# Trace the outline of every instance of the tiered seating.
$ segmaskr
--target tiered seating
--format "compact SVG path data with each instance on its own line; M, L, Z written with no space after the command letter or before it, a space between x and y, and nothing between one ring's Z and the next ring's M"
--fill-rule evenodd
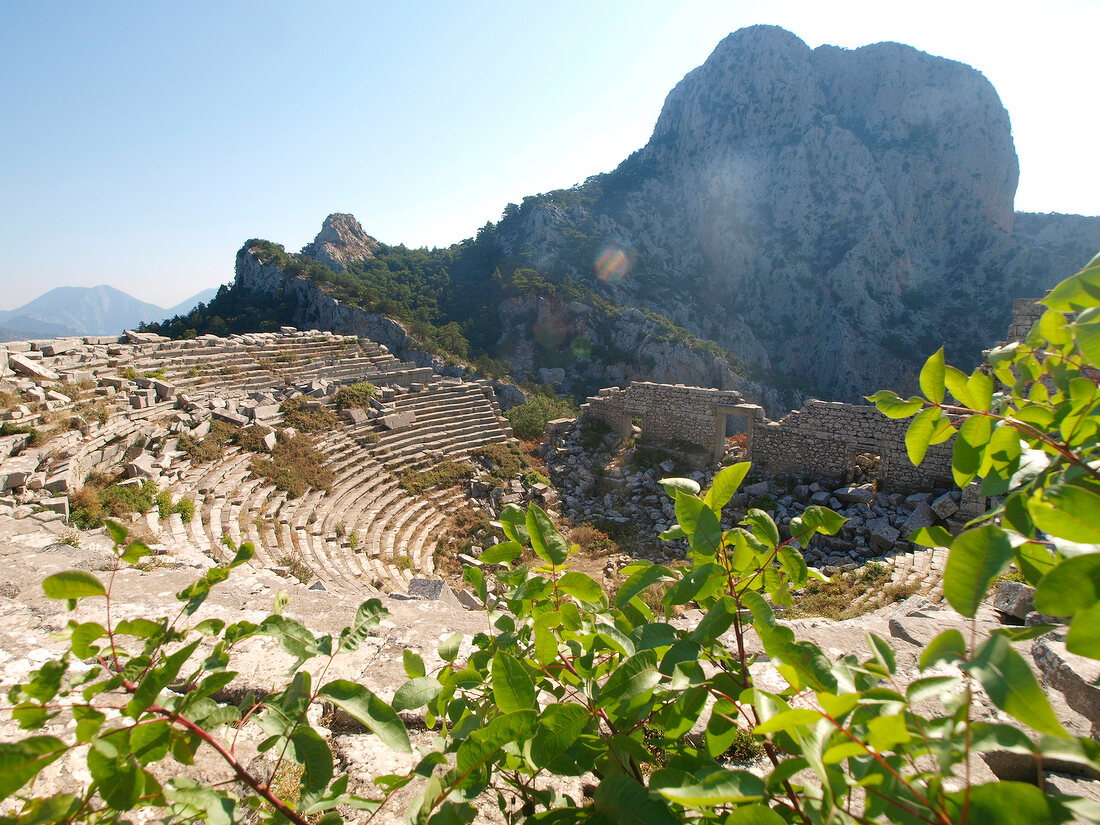
M506 441L509 434L504 428L499 410L476 384L446 381L415 392L397 394L394 404L398 412L412 411L416 422L410 427L386 433L372 448L373 454L393 469L420 463L433 453L440 453L449 458L463 457L484 444Z

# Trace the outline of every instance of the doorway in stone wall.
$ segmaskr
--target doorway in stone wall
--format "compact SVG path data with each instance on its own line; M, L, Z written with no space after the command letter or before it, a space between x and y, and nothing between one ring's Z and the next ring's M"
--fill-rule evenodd
M750 419L745 413L731 412L719 408L715 410L716 420L716 440L715 459L720 460L727 457L731 463L749 460Z
M850 449L847 475L845 480L850 484L861 485L871 483L881 486L885 471L884 461L880 453L871 448L857 446Z

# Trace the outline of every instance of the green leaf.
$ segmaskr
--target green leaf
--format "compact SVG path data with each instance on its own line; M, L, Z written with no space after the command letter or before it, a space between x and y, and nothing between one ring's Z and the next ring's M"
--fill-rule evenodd
M979 411L988 411L991 405L994 386L993 378L980 367L973 372L966 384L971 407Z
M315 794L325 789L333 777L333 759L331 751L325 741L311 726L300 726L292 734L290 738L293 749L293 759L304 767L302 782L302 792L310 794Z
M659 481L665 491L671 498L675 499L678 492L691 496L697 496L701 489L699 484L692 479L686 478L670 477Z
M919 665L922 671L930 668L941 661L965 660L967 656L967 647L964 639L960 631L956 629L949 629L942 632L932 639L921 653L919 660Z
M1068 735L1053 712L1045 694L1028 665L1003 636L993 635L977 649L971 662L965 666L980 682L994 704L1007 713L1037 731L1058 736Z
M981 467L987 446L991 438L993 419L987 416L975 415L967 419L960 428L954 442L952 462L953 477L958 487L965 488L975 476Z
M998 825L1052 825L1066 821L1065 816L1057 816L1052 806L1053 801L1039 787L1021 782L999 781L983 785L971 786L969 792L957 791L946 795L948 812L951 822L962 822L963 810L967 811L967 821L976 825L987 823Z
M768 656L792 668L798 676L801 683L812 687L816 690L836 692L837 678L832 674L831 662L819 647L808 642L795 642L793 631L777 623L769 604L757 593L749 591L742 594L742 602L751 612L754 618L754 627Z
M67 745L57 737L44 735L27 737L15 742L0 742L0 801L6 799L32 779L44 768L65 753Z
M744 523L748 525L753 535L761 542L767 546L769 550L775 550L780 540L778 529L769 514L762 510L754 508L749 510L745 516Z
M969 377L959 369L948 365L945 369L945 383L952 396L964 407L975 408L969 395L968 383Z
M339 649L342 652L356 651L360 646L370 635L370 630L378 625L382 616L388 613L378 598L372 598L362 603L358 608L352 625L343 629L340 634Z
M969 618L973 617L995 578L1006 569L1013 559L1013 551L1010 540L1004 530L994 525L986 525L962 533L953 543L948 558L944 575L944 595L955 610Z
M881 390L870 396L866 396L867 400L875 404L877 408L882 414L891 419L902 419L910 417L919 411L924 405L923 399L915 396L908 399L901 399L895 392L887 390Z
M1055 286L1040 303L1060 312L1073 312L1100 305L1100 254L1098 254L1078 273Z
M595 809L614 825L678 825L679 819L673 815L666 803L654 797L641 785L633 779L623 774L614 774L604 778L594 794Z
M673 579L672 571L663 566L655 565L648 561L634 563L644 565L640 569L636 569L622 584L617 591L615 599L615 605L620 608L624 606L645 589L661 581L669 581Z
M777 813L764 805L747 805L736 807L724 821L724 825L787 825L786 821Z
M919 466L923 460L930 444L941 415L940 409L936 407L928 407L915 416L907 429L905 439L907 453L910 460L915 466Z
M735 802L760 800L766 796L764 779L746 771L717 770L699 779L683 771L672 769L663 769L654 773L650 780L650 788L673 802L690 807L710 807Z
M728 503L745 478L751 466L750 462L740 462L722 469L714 478L710 488L703 497L705 505L718 515Z
M393 709L398 712L415 709L424 706L438 695L442 690L442 684L433 676L420 676L412 678L401 686L395 693L392 705Z
M48 598L57 599L77 599L89 597L106 595L106 590L97 577L87 571L79 570L68 570L46 577L42 583L43 591Z
M652 650L644 650L624 660L612 673L600 691L598 703L602 707L610 707L651 691L659 683L661 676L658 667L656 652Z
M535 699L536 693L533 680L522 663L510 655L499 650L493 658L491 672L493 695L496 706L504 713L536 709Z
M556 584L559 590L583 602L600 603L604 593L601 586L585 573L574 571L563 574Z
M561 534L554 526L547 514L535 504L530 504L526 518L526 525L530 538L532 550L544 561L555 566L560 566L567 560L570 554L569 545Z
M479 560L484 564L494 564L509 563L522 554L523 550L522 546L518 543L514 541L508 541L499 543L488 548L479 556Z
M1080 543L1093 544L1100 543L1100 517L1100 494L1076 485L1067 484L1038 492L1028 500L1028 510L1036 525L1045 532L1057 537Z
M1030 585L1037 587L1045 575L1055 568L1057 562L1047 547L1037 542L1028 541L1021 544L1015 548L1015 565Z
M523 510L514 504L507 504L501 510L499 518L503 531L509 540L519 545L527 544L529 540L526 525L526 515Z
M1100 601L1100 554L1089 553L1064 560L1055 566L1041 581L1035 594L1035 606L1041 612L1057 616L1069 616L1079 610L1088 608Z
M125 550L121 555L121 560L129 564L134 564L143 557L152 555L152 551L141 539L136 539L127 546Z
M909 742L912 738L907 728L904 716L899 714L895 715L878 716L868 721L868 733L867 742L874 749L880 753L895 749L897 745Z
M548 611L540 615L534 623L533 630L535 638L536 658L541 665L550 665L557 657L559 644L558 639L553 631L562 625L563 620L562 613L558 611Z
M889 674L896 674L896 662L894 650L890 646L885 640L873 633L868 632L865 637L869 647L872 651L875 659Z
M506 744L526 738L535 728L537 721L537 714L532 709L497 715L487 726L475 729L459 747L455 755L456 770L463 776L469 776L495 755L498 750Z
M453 662L458 654L463 638L462 633L456 632L442 642L438 648L438 654L443 661L449 662Z
M944 381L945 371L944 352L942 346L938 351L928 358L921 370L919 378L920 387L926 398L935 404L942 404L945 393L945 385Z
M1096 660L1100 660L1100 602L1088 608L1079 610L1073 618L1066 640L1066 647L1072 653Z
M946 548L950 547L954 539L950 532L944 528L937 525L919 529L913 532L908 538L908 540L920 546L932 548L939 547Z
M796 708L779 712L765 721L755 726L752 733L762 735L789 730L801 726L813 725L822 720L821 712L807 708Z
M132 757L128 759L121 758L114 761L113 769L97 778L97 787L100 794L109 806L119 811L127 811L133 809L144 794L147 775Z
M344 710L361 723L365 725L381 739L390 749L403 753L411 753L411 745L404 724L392 708L364 687L348 680L335 680L321 687L318 695Z
M408 678L413 679L425 676L426 670L423 659L418 653L406 647L402 652L403 658L404 669Z
M113 543L117 546L122 546L125 542L128 535L128 530L121 524L108 518L105 522L108 532L112 539Z

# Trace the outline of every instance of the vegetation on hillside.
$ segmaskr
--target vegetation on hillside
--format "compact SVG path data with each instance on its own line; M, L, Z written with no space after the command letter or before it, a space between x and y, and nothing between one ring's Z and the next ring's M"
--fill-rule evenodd
M580 282L569 267L549 272L534 269L527 258L502 251L489 224L476 237L444 249L419 249L382 245L372 260L352 264L346 272L338 272L300 253L287 253L281 245L255 238L245 243L262 263L277 265L292 277L305 277L347 305L403 321L426 351L473 365L483 375L501 378L508 373L503 359L509 354L509 343L503 339L498 307L504 299L531 294L559 302L580 302L595 308L597 339L572 348L556 342L538 342L537 366L564 366L574 359L591 357L600 360L632 359L634 354L619 352L610 343L609 331L624 308L594 287ZM235 285L222 287L209 304L201 304L188 314L141 328L175 338L274 330L294 322L295 306L285 294L258 295ZM723 357L735 365L736 358L713 342L699 338L655 312L641 310L656 329L653 340L679 342L707 357ZM591 270L598 251L584 264Z

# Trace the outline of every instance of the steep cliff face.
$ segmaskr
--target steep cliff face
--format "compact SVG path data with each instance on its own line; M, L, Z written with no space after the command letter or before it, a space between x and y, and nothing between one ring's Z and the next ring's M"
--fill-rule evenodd
M1074 253L1082 247L1100 248L1100 226L1049 216L1043 230L1028 219L1028 234L1014 232L1013 199L1019 173L1008 118L992 85L975 69L898 44L882 43L850 51L828 46L813 50L781 28L759 26L734 33L669 93L649 143L615 170L568 191L528 199L508 211L496 231L506 250L530 255L537 266L587 279L623 303L651 307L737 353L744 362L784 375L790 384L829 398L850 399L883 386L906 386L925 355L946 341L951 359L975 362L982 346L998 338L1009 321L1013 296L1038 294L1083 263ZM1060 237L1060 243L1035 244L1038 232Z
M290 298L294 304L293 325L303 329L313 328L366 337L388 347L391 351L401 354L416 343L402 324L386 316L370 313L348 306L330 295L308 278L291 276L278 264L273 262L265 263L258 253L258 247L246 245L238 251L235 262L235 288L269 298Z
M302 253L330 267L335 271L344 272L350 264L360 263L372 259L380 247L379 241L367 235L358 221L353 215L344 213L329 214L323 223L322 229L311 243L302 248Z

